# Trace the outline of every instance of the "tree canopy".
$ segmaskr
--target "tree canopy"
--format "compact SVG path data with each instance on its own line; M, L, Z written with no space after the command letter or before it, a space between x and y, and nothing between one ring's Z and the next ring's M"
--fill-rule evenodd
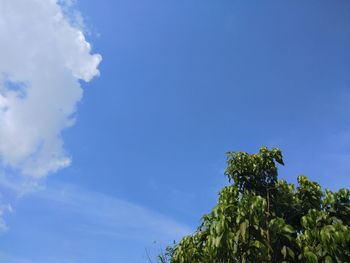
M183 263L204 263L263 262L350 262L350 191L344 188L334 193L327 189L323 191L318 183L309 180L304 176L299 176L297 187L283 180L278 180L278 172L277 165L284 165L281 151L275 147L271 150L263 146L256 155L243 152L227 152L227 166L225 173L230 183L220 191L217 204L210 213L203 216L201 224L193 235L186 236L174 246L168 247L166 255L159 256L160 262Z

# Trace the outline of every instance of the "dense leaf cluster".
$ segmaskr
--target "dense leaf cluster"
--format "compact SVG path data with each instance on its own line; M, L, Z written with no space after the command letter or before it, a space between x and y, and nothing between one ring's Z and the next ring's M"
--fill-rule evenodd
M277 163L283 165L282 152L275 148L270 150L263 146L257 154L250 154L243 152L227 152L228 169L224 172L232 184L220 190L218 203L210 213L203 216L201 224L193 235L184 237L178 244L168 249L169 263L216 263L251 262L350 262L350 190L342 189L337 192L327 190L323 191L318 183L310 181L304 176L298 176L298 187L283 180L278 180ZM163 256L162 261L167 261Z

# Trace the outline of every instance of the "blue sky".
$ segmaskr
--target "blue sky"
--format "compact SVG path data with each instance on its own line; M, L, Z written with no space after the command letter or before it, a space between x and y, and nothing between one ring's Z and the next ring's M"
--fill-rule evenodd
M280 168L280 177L295 183L297 175L304 174L333 190L349 186L350 162L350 90L350 3L346 1L202 1L81 0L72 6L67 0L63 10L72 27L81 28L84 20L84 34L91 47L74 60L76 52L63 52L62 58L54 55L51 61L68 62L57 68L42 57L53 54L44 40L39 53L32 52L39 42L34 39L31 54L38 54L38 69L52 77L38 91L40 101L49 102L29 116L46 132L37 137L27 137L29 142L35 141L36 150L27 155L0 148L2 163L0 181L0 213L6 226L0 235L0 261L11 263L42 263L147 262L145 248L153 255L163 246L194 230L201 216L214 206L218 190L227 183L223 173L225 166L225 151L255 152L263 145L282 148L286 165ZM42 79L25 79L27 71L14 66L13 72L4 80L35 87ZM20 124L17 133L0 133L0 142L13 141L15 147L20 144L22 131L34 132L30 123ZM61 109L66 115L41 115L52 102L58 100L63 103ZM46 136L48 127L58 127L59 140ZM10 96L6 88L0 88L0 110L3 95L6 102ZM0 64L0 73L12 72L8 69L9 59ZM9 48L11 42L1 41L0 49ZM74 114L75 125L65 123ZM28 88L28 100L34 96L31 92L36 88ZM6 0L0 0L0 10L6 7ZM38 6L28 6L27 10L37 11ZM10 117L4 113L0 117L7 121ZM74 77L67 77L66 66ZM52 164L47 156L57 157ZM67 39L61 47L71 46ZM51 124L51 116L60 120ZM0 41L5 34L0 27ZM10 101L4 107L11 109Z

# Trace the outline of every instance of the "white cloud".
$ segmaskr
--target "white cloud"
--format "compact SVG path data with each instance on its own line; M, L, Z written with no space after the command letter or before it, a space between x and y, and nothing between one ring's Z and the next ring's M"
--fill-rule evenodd
M44 176L48 173L70 165L71 160L64 149L61 134L63 130L74 123L72 116L76 109L76 105L82 98L82 91L79 80L89 81L100 73L97 68L101 60L101 56L97 54L92 55L89 43L85 40L82 30L71 23L72 19L67 17L60 4L55 0L0 0L0 159L3 165L20 170L22 174L38 177ZM66 3L65 8L70 8Z

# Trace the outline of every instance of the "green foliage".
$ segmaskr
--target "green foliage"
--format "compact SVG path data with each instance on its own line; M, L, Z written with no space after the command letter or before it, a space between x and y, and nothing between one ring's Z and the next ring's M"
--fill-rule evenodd
M211 212L203 216L201 224L193 235L187 236L174 246L168 248L169 252L162 262L181 263L216 263L251 262L350 262L350 190L342 189L337 192L327 190L323 192L319 184L308 180L306 176L299 176L297 188L283 180L278 180L277 164L284 165L281 150L274 148L270 150L263 146L257 154L250 154L243 152L227 152L227 167L225 174L232 184L223 188L220 192L218 202Z

